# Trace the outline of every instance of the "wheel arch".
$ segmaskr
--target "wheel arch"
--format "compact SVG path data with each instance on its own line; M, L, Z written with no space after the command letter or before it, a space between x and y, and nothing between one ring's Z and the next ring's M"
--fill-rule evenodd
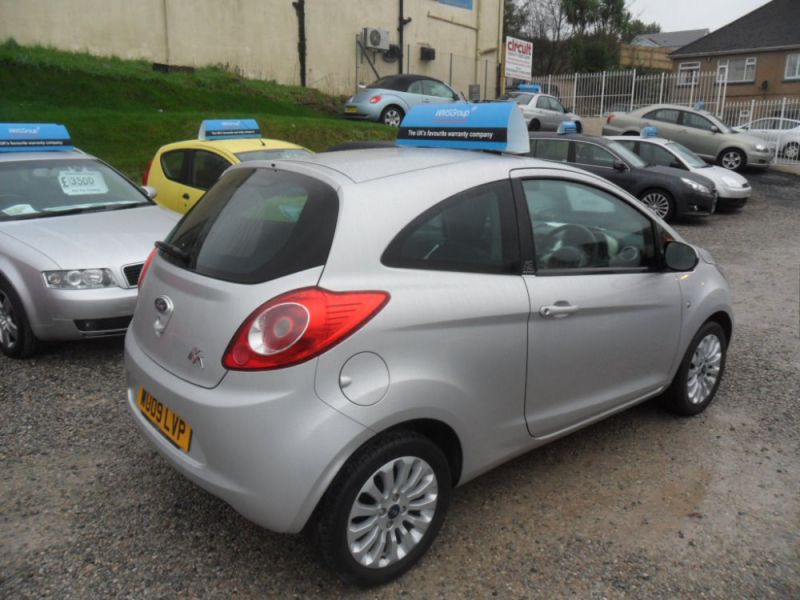
M724 311L717 311L709 317L707 321L713 321L720 325L725 333L727 343L730 343L733 330L733 321L730 315Z
M721 161L722 157L726 152L731 151L736 151L740 153L742 157L743 161L741 167L745 167L748 163L748 158L747 153L745 150L734 145L724 146L722 150L719 151L716 158L716 163L721 165Z

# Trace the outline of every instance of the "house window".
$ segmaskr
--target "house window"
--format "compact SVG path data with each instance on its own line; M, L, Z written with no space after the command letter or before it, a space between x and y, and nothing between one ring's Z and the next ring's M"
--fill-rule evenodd
M696 85L699 79L700 62L679 63L678 77L677 81L678 85Z
M718 61L717 79L717 83L725 83L725 72L727 69L727 83L755 82L756 60L755 56L750 58L727 59Z
M786 55L787 56L785 72L785 79L790 80L800 79L800 53Z

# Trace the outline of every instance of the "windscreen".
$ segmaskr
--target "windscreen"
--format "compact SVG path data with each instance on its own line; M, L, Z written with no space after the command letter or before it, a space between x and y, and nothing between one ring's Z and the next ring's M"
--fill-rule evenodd
M240 283L260 283L324 264L330 251L338 213L338 195L332 187L314 178L299 174L269 169L235 169L224 175L181 221L166 241L179 250L176 254L160 251L163 258L180 267L214 278Z
M0 162L0 221L43 218L60 215L130 208L151 204L150 200L133 184L111 168L99 161L90 159L55 159L51 160L24 160L9 162Z
M288 148L284 149L258 150L236 153L236 157L242 162L258 160L289 159L296 158L302 158L312 156L312 153L306 150L298 148Z
M608 148L610 149L620 156L633 167L642 168L646 166L646 164L640 157L620 143L614 141L608 142Z
M669 149L675 154L682 158L687 165L692 168L703 168L711 166L693 152L681 144L674 142L670 142L668 145Z

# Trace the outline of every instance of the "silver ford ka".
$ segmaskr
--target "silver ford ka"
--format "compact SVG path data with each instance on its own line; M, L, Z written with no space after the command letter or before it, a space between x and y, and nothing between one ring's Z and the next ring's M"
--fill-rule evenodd
M65 340L124 334L132 316L137 297L139 272L155 240L163 239L178 220L178 215L154 205L145 192L100 160L72 148L0 151L0 350L11 358L33 355L40 340Z
M441 528L453 489L509 459L655 396L678 415L697 415L710 404L720 383L733 324L729 288L708 252L692 246L633 197L603 179L574 168L523 157L456 150L397 147L324 153L313 160L249 163L230 168L158 248L143 280L133 322L126 339L127 402L143 434L177 470L258 524L278 532L312 531L325 561L346 580L362 585L378 585L399 576L424 555Z

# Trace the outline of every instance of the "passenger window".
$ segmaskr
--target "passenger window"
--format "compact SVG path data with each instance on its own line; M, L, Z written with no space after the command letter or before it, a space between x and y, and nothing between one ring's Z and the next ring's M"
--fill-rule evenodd
M655 265L655 250L652 223L648 218L622 200L604 191L581 183L550 179L523 180L523 187L530 216L535 248L537 270L547 273L563 270L584 269L612 270L627 269L641 270Z
M559 101L554 98L549 98L550 108L555 111L559 112L564 113L564 108L559 102Z
M191 185L196 188L207 190L218 180L220 176L230 165L229 161L218 155L210 152L202 151L196 151L193 159L192 170Z
M665 166L669 167L677 160L670 152L654 144L646 143L641 143L639 154L643 161L649 165Z
M564 162L568 162L569 142L565 140L550 140L540 139L536 141L534 156L541 159Z
M710 131L714 126L712 122L705 118L696 114L687 112L683 112L683 124L689 127L706 130Z
M393 267L505 274L519 273L519 249L513 200L509 182L496 182L465 191L442 202L423 213L404 228L388 246L382 257L382 264Z
M540 96L537 100L536 107L542 109L549 110L551 109L550 105L549 100L548 98L544 96Z
M184 173L184 166L188 152L184 150L165 152L161 157L160 162L163 173L170 180L186 184Z
M424 81L425 94L449 99L453 99L454 95L452 91L443 84L439 82L431 80Z
M660 110L653 111L644 115L644 119L651 119L669 123L677 124L680 111L672 109L658 109Z
M613 168L615 160L614 156L609 152L602 148L594 144L582 143L576 142L576 155L575 162L584 165Z
M418 80L411 83L408 87L408 93L419 94L423 94L423 80Z

